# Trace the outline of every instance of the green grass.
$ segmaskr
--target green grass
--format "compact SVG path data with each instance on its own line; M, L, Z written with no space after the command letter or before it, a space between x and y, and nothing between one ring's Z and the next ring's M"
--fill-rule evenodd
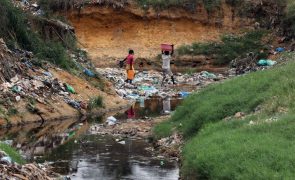
M260 31L253 31L247 32L242 35L225 35L221 36L221 42L194 43L191 45L184 45L178 48L177 51L179 55L205 55L211 57L214 61L215 64L221 65L230 63L233 60L238 57L242 58L247 57L248 53L252 52L258 55L258 58L266 58L266 54L260 51L266 49L266 45L262 42L263 36L264 38L267 33L268 32L259 30Z
M241 121L237 120L233 120L229 122L222 122L208 125L195 137L186 144L183 154L184 156L183 173L187 176L194 176L200 179L292 179L295 174L295 157L294 153L295 143L295 112L286 116L280 117L279 122L267 123L265 122L258 125L250 125L247 120ZM193 175L192 172L199 172Z
M154 128L154 133L157 138L170 135L175 129L184 135L186 142L183 153L183 172L185 177L204 179L287 179L295 176L294 166L295 158L293 151L295 147L295 137L294 133L295 127L295 62L293 61L295 57L295 53L287 53L281 58L285 61L271 69L257 72L227 80L222 83L212 85L188 97L176 111L169 121L160 124ZM243 112L247 114L244 120L233 118L236 112ZM249 125L251 120L255 125ZM229 120L224 121L225 117Z
M17 151L11 147L5 144L1 143L0 144L0 150L4 151L8 156L12 158L13 161L18 163L20 164L24 164L25 162L25 161Z

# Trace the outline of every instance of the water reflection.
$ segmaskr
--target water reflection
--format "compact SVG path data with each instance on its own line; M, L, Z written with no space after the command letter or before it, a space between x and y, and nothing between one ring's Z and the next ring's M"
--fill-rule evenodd
M145 117L155 117L164 114L170 113L170 112L175 110L178 105L184 100L181 99L167 97L163 99L159 98L152 98L145 100L141 99L127 110L125 113L117 114L115 117L120 120L129 119L141 119Z
M85 132L89 128L87 123L80 124L76 122L78 121L72 120L68 120L66 121L62 121L54 122L43 124L32 124L27 126L21 127L15 127L5 130L1 130L0 137L1 140L13 140L12 146L16 148L20 153L26 157L29 161L34 159L35 156L40 156L44 155L49 152L53 149L65 143L72 138L76 137Z
M0 132L0 140L13 140L13 146L28 158L28 160L42 162L47 161L54 162L54 170L59 173L66 175L71 175L71 179L138 179L142 180L149 179L163 179L167 180L178 179L179 175L178 163L154 158L152 154L145 149L151 145L140 139L128 139L118 142L111 137L105 136L92 135L88 134L89 124L86 122L80 123L75 120L68 120L66 121L60 121L43 124L34 124L23 127L14 127L10 129L2 129ZM167 98L163 100L156 98L138 102L123 114L119 114L115 117L122 120L129 118L155 117L163 114L163 112L173 111L181 101L180 99ZM98 117L97 121L102 120Z
M58 163L54 164L58 172L64 174L71 174L71 179L158 179L173 180L178 179L179 173L177 163L154 158L145 148L149 146L146 142L142 140L130 139L126 140L124 145L117 142L113 138L108 136L86 135L76 143L70 142L58 148L46 157L44 160L51 161L56 161L61 160L66 163ZM161 161L163 161L163 165L161 165Z

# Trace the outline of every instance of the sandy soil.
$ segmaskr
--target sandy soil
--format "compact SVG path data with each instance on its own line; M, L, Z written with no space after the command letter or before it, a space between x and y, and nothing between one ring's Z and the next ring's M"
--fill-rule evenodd
M146 19L127 12L115 11L110 8L103 8L87 9L87 8L82 11L86 13L79 17L73 14L68 16L68 18L75 28L78 39L89 53L93 60L100 60L101 63L96 65L105 65L112 57L117 58L121 58L125 56L129 48L134 49L137 57L145 58L149 57L153 57L160 53L160 43L168 43L175 44L177 47L183 44L190 44L194 42L213 40L217 39L223 31L215 27L209 26L205 26L197 21L186 19Z

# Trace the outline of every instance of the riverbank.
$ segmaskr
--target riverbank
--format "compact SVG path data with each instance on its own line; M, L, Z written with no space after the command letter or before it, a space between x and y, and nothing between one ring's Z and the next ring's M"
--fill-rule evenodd
M3 71L1 74L0 96L2 99L0 103L0 127L8 127L41 122L73 118L77 119L88 114L95 113L104 113L111 109L119 109L128 105L128 102L120 98L112 89L112 85L95 77L89 77L82 73L68 72L53 65L45 62L38 66L34 65L34 56L28 52L23 50L12 51L8 49L4 41L1 39L0 50L1 54L0 61ZM98 86L104 86L100 90Z
M294 73L294 53L290 52L283 55L277 60L279 64L275 67L267 70L252 73L225 81L223 83L210 86L192 95L184 101L181 107L178 108L170 120L159 125L155 129L156 135L160 137L171 134L175 130L184 135L185 143L182 154L183 162L182 172L184 178L196 178L217 179L221 178L238 179L266 178L271 179L275 177L283 178L295 176L292 165L294 159L292 155L294 141L292 133L294 128L293 126L294 106L294 83L293 79Z

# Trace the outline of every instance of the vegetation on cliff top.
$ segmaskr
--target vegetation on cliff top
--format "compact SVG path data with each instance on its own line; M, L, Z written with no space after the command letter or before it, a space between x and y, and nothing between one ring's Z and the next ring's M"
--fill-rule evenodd
M247 54L251 52L257 54L257 58L266 58L267 56L264 50L268 50L267 49L268 40L261 41L266 36L267 32L262 30L252 31L245 33L242 35L223 35L220 42L195 43L191 45L183 45L177 49L179 55L204 55L208 56L213 59L215 64L219 64L220 65L229 63L236 58L243 58L247 57Z

